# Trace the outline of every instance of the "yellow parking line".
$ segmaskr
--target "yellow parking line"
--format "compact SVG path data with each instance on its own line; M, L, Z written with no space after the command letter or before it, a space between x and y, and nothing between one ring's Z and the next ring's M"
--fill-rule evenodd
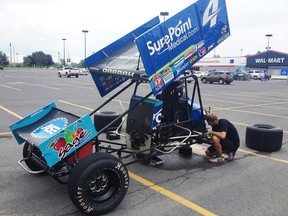
M274 157L269 156L260 154L258 153L253 152L241 149L238 149L238 151L250 154L251 155L257 156L260 157L265 158L279 162L286 163L288 164L288 161L286 160L279 159Z
M24 118L23 117L17 114L6 108L2 106L0 106L0 110L1 109L7 112L16 117L20 119Z
M160 193L165 196L197 212L202 215L209 216L214 216L217 215L213 213L188 200L187 200L180 196L172 192L167 190L164 188L157 185L133 173L129 172L129 176L133 179L159 193Z
M11 135L13 133L11 132L1 132L0 135L0 137L3 136Z

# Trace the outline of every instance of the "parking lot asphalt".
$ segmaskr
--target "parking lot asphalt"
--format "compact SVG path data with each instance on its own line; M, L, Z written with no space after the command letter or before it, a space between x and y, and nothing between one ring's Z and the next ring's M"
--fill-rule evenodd
M209 164L203 153L207 145L194 145L192 157L184 157L175 152L163 156L164 165L156 167L150 167L140 163L127 166L130 173L130 183L127 195L118 207L108 215L123 215L127 216L142 215L172 216L177 215L218 215L229 216L250 215L257 216L270 215L277 216L287 215L287 201L288 185L287 181L288 151L287 145L288 135L288 84L286 79L263 81L256 80L244 81L235 81L229 85L211 84L200 84L203 105L206 109L210 109L221 118L226 118L233 122L240 135L240 146L234 161L217 166ZM82 215L70 200L67 191L67 185L60 184L48 175L32 175L24 171L16 162L22 158L22 145L18 145L9 130L8 126L49 103L55 102L59 108L80 116L91 112L106 99L100 97L90 75L77 78L58 78L55 70L34 69L26 70L4 70L0 74L0 148L0 215L53 215L57 216L72 215ZM282 148L275 152L264 152L256 151L247 147L245 141L246 127L255 123L274 125L283 129L283 137ZM132 90L124 94L103 109L121 112L128 107ZM150 90L148 83L142 85L143 92Z

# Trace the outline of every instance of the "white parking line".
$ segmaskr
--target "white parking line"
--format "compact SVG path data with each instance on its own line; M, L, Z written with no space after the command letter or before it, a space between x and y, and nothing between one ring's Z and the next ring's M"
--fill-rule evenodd
M0 87L2 87L15 90L20 91L21 89L16 88L5 85L0 85Z
M57 90L62 90L59 88L51 87L37 84L25 83L27 85L36 86L44 88L52 89Z

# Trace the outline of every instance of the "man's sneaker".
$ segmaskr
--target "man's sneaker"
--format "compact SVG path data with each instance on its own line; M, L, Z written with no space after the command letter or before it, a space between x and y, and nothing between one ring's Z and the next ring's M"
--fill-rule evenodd
M233 152L229 152L228 154L228 158L227 156L226 160L231 161L235 160L234 159L234 157L235 153Z
M210 163L219 164L226 162L225 161L224 157L222 156L223 157L218 157L209 159L209 161Z

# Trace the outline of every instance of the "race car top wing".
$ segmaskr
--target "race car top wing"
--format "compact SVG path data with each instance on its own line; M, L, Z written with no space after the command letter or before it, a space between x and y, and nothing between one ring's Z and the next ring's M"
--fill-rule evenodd
M214 48L230 36L230 31L227 13L225 0L200 0L180 12L169 19L156 26L144 34L136 38L137 46L149 80L150 85L155 96L156 95L177 78Z
M137 46L135 42L135 38L140 35L147 31L156 25L160 23L159 17L157 16L146 23L112 43L101 50L97 52L85 59L85 62L88 67L90 72L99 92L102 97L106 95L114 89L129 79L134 79L138 80L147 81L147 76L142 62L140 56Z

